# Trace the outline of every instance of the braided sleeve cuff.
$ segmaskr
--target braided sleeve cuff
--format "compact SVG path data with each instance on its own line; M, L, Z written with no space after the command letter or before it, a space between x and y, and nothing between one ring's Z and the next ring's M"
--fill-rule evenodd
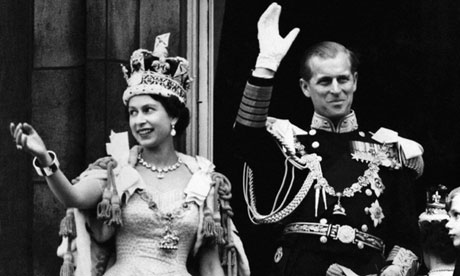
M264 128L266 120L268 115L268 111L272 93L272 86L265 87L261 87L250 84L252 83L247 83L240 105L237 115L236 122L242 125L250 127L259 128Z

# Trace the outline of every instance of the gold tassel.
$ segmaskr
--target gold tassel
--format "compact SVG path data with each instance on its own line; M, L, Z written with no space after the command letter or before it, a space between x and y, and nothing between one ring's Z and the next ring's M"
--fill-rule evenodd
M110 225L114 224L117 226L118 226L122 225L121 210L120 203L120 199L117 193L112 195L111 204L112 204L111 209L111 214L112 212L111 218L108 224Z
M118 193L113 172L113 168L117 165L113 162L109 162L107 165L107 173L108 183L112 188L113 194L112 192L111 203L111 218L109 222L107 223L110 225L114 224L118 226L122 225L121 208L121 201L119 196Z
M226 242L224 238L224 230L220 223L216 223L216 229L215 227L216 237L216 241L218 245L225 245Z
M235 248L231 247L233 248L227 248L226 261L225 260L227 271L227 276L237 276L237 268L236 255Z
M73 276L74 274L74 267L72 255L71 253L67 252L64 256L64 261L61 267L60 272L60 276Z
M212 237L216 237L216 226L210 210L208 209L207 208L204 212L204 220L203 225L204 237L208 238Z
M237 272L238 267L237 264L237 258L236 254L237 256L236 249L234 248L232 248L230 253L232 257L232 271L233 275L237 276L238 275Z
M103 192L103 196L101 202L98 203L97 208L97 218L101 220L107 220L111 218L111 203L110 203L112 196L112 191L111 193L110 187L105 187L105 188Z
M60 225L59 235L62 236L68 237L72 240L76 235L76 230L74 214L73 210L69 208L69 209L66 210L66 216L61 220Z

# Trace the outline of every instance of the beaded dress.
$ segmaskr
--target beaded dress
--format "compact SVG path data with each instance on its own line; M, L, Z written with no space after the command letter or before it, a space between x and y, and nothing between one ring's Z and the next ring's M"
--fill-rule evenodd
M110 200L104 196L98 205L97 215L103 214L103 223L116 221L117 232L107 232L91 237L91 232L100 233L100 220L97 224L86 211L75 208L69 208L66 213L66 217L61 221L62 241L57 254L64 259L61 271L68 272L75 268L74 276L146 276L165 275L190 276L197 268L188 258L196 256L202 246L210 239L214 239L221 246L222 264L228 268L230 275L250 275L249 264L237 231L229 215L231 208L228 202L231 186L224 176L214 171L214 165L208 159L198 156L193 157L180 153L176 153L192 174L185 188L164 192L156 190L153 186L146 184L137 170L128 163L124 164L120 162L112 171L100 168L107 158L101 158L79 176L79 182L75 185L92 185L99 184L104 195L108 190L111 195ZM115 249L105 242L109 240L115 234ZM187 271L187 265L193 265L191 272ZM107 205L111 216L106 218ZM226 201L220 198L221 194L227 197ZM226 264L225 260L231 263L231 267ZM116 213L116 220L112 217ZM74 223L74 229L70 226Z
M184 190L180 189L164 192L160 191L149 185L146 185L135 169L131 171L138 180L122 209L122 218L123 224L118 230L116 237L116 261L106 272L103 276L146 276L163 275L190 276L186 268L187 258L196 248L197 233L203 220L202 207L210 189L210 180L207 173L213 168L212 162L202 159L197 159L198 165L194 158L179 154L188 168L192 172L192 176ZM119 184L123 182L123 177L118 177Z
M137 191L130 199L122 212L123 224L116 236L116 263L103 275L110 276L121 275L125 276L134 275L138 276L147 275L167 275L188 276L186 265L187 258L195 240L199 221L199 210L195 203L186 203L183 191L178 190L162 193L151 188L147 188L143 191ZM168 228L180 239L176 249L162 249L160 245Z

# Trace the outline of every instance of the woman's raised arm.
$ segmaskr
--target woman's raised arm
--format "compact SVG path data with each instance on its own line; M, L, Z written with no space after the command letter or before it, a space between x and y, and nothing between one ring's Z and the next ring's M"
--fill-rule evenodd
M59 168L59 164L55 153L47 150L46 146L42 139L34 128L30 124L24 123L17 123L19 124L10 123L10 131L18 150L23 150L31 154L34 158L34 167L36 167L38 174L44 176L51 190L58 199L67 207L73 207L85 209L95 207L102 195L102 190L103 180L98 180L94 179L82 181L73 186L71 183Z

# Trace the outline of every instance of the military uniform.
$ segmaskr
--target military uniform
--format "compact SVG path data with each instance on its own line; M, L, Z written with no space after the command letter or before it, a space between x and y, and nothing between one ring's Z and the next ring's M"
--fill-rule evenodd
M386 265L385 258L392 250L392 255L399 254L397 258L415 263L416 257L413 253L418 253L418 228L412 184L416 175L415 171L407 168L397 143L383 144L376 141L369 132L359 130L355 113L350 113L335 126L330 120L315 113L312 120L311 129L303 130L286 121L267 117L273 80L252 77L247 84L235 125L241 155L250 167L248 179L249 206L255 223L273 223L279 226L280 236L273 257L274 275L326 275L327 270L341 269L345 266L360 275L377 274ZM281 194L277 198L276 209L272 204L277 193Z

